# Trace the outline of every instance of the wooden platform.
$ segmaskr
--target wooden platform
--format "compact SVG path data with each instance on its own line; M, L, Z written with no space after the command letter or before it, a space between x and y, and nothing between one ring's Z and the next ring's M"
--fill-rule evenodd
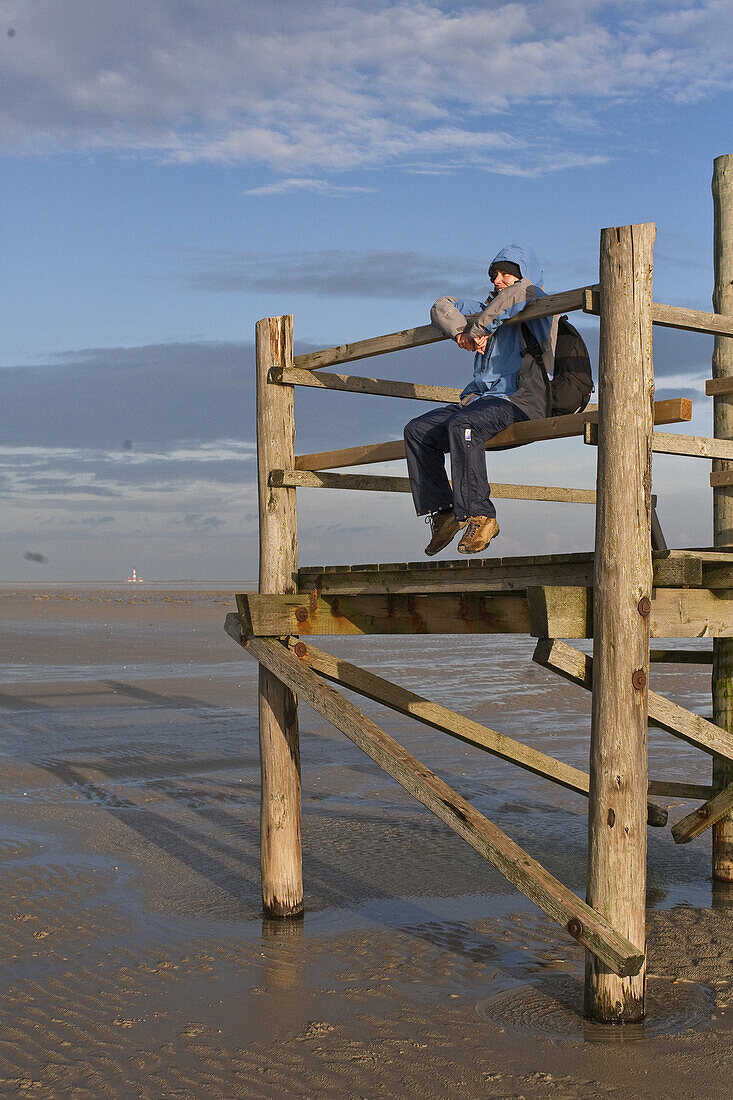
M593 552L522 557L466 559L442 562L419 562L309 567L298 570L298 592L293 595L263 595L246 592L237 596L243 631L249 636L429 633L521 633L536 637L583 638L593 637L593 578L595 561ZM652 637L733 637L733 552L717 550L666 550L653 553L653 584L648 612Z

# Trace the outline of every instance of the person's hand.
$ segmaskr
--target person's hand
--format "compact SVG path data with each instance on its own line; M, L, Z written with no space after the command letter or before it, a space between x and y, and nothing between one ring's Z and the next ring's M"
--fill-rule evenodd
M475 351L481 354L485 352L489 339L488 335L484 335L479 337L474 338Z
M476 345L474 339L463 332L456 334L455 340L459 347L465 350L475 352L476 350Z

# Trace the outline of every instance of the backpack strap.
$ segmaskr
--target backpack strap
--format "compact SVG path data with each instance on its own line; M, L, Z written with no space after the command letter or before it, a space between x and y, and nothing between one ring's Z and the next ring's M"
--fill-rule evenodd
M552 416L552 396L551 383L544 364L544 357L542 349L534 334L526 322L520 323L520 330L525 343L526 349L535 361L541 371L545 387L546 395L546 417Z

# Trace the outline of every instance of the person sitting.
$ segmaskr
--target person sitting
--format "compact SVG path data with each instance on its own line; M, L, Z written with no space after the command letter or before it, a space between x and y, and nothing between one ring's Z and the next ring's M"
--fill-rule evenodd
M486 468L485 443L513 423L548 416L546 380L537 361L527 349L518 324L504 324L532 301L544 296L543 275L536 256L530 248L515 244L504 247L492 260L488 273L495 289L484 302L441 296L431 308L431 321L463 349L475 353L473 378L460 395L460 403L436 408L410 421L404 430L408 474L417 516L426 516L433 534L424 552L430 557L445 548L461 529L465 528L457 550L463 554L483 552L499 531ZM541 348L546 373L552 376L557 319L549 317L526 322ZM444 455L451 453L452 488L446 473ZM477 313L469 324L466 318Z

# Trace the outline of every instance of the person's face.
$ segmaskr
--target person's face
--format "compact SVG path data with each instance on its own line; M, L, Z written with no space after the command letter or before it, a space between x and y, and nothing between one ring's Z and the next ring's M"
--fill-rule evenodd
M518 281L517 277L511 274L499 270L496 275L493 281L494 286L497 291L504 289Z

